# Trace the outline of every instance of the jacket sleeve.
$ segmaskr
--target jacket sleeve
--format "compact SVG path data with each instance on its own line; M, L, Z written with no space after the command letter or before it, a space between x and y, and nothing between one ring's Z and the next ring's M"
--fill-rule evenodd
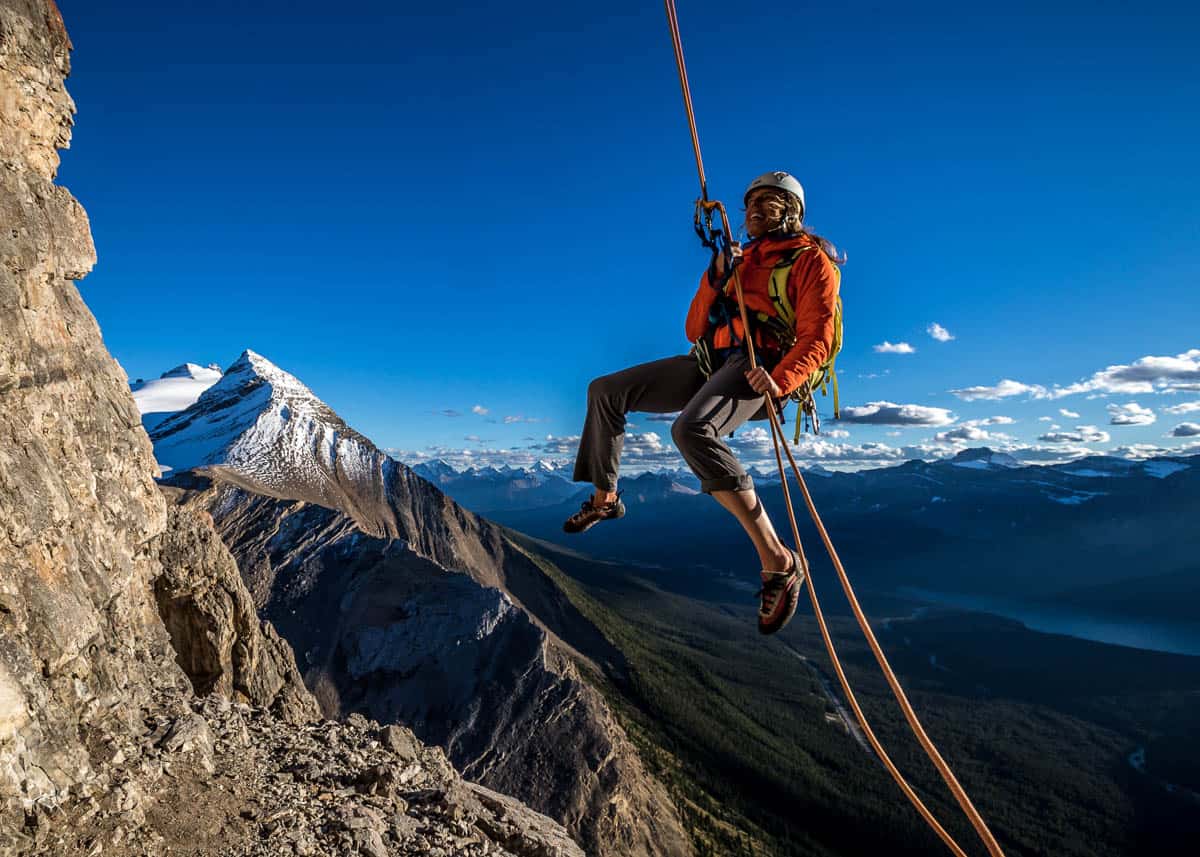
M834 338L834 319L839 283L839 274L833 262L822 252L806 253L804 262L795 266L792 273L793 301L795 320L796 342L770 374L785 396L791 394L826 360L832 350Z
M693 298L686 318L685 329L687 339L693 343L697 342L707 330L709 312L720 292L710 285L710 277L712 273L711 268L702 275L698 290Z

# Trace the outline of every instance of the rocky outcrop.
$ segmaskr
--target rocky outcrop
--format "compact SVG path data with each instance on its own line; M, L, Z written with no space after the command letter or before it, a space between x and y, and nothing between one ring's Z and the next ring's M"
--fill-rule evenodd
M162 573L153 583L159 613L171 638L179 664L187 674L197 695L213 694L267 708L279 718L300 724L319 718L319 708L300 677L291 647L279 638L272 624L259 620L235 562L213 528L210 516L171 506L166 531L159 542Z
M116 752L138 760L145 773L104 794L84 797L61 808L52 826L41 829L38 845L23 853L64 857L87 855L135 857L152 854L220 855L224 857L412 857L441 853L448 857L583 857L583 852L555 822L510 799L460 779L440 750L427 747L400 726L382 726L357 716L343 723L326 720L302 724L279 721L264 709L212 695L182 708L171 695L158 695L140 733L121 743Z
M92 267L95 257L85 212L66 190L53 184L59 149L67 144L74 108L63 87L70 43L52 0L0 0L0 857L27 855L136 857L168 851L198 855L410 855L582 855L558 824L461 781L439 751L427 749L404 730L312 720L316 704L301 686L289 647L257 618L229 554L204 518L168 507L153 480L158 470L123 372L105 349L98 328L73 283Z

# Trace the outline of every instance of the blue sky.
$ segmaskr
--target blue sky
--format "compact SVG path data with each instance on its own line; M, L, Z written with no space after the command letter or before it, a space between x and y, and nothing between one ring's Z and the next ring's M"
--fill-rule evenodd
M470 448L479 461L568 454L581 423L589 378L686 349L682 320L706 258L689 226L697 182L663 10L658 2L474 4L263 2L59 2L76 48L69 88L80 109L59 177L90 213L100 263L80 287L129 377L152 377L184 360L227 365L249 347L295 374L377 445L423 455ZM1194 60L1200 17L1193 4L1019 3L968 11L960 4L722 4L681 0L678 6L711 192L735 210L747 180L767 169L789 169L807 186L810 224L845 249L846 346L839 361L844 403L859 420L825 427L848 433L805 446L809 458L862 463L952 453L964 444L1010 447L1035 460L1138 445L1179 450L1199 442L1200 402L1200 183L1200 69ZM670 461L668 424L634 417L629 460ZM754 426L739 441L749 459L762 453ZM955 337L943 343L926 332L935 321ZM914 353L878 352L883 343L908 343Z

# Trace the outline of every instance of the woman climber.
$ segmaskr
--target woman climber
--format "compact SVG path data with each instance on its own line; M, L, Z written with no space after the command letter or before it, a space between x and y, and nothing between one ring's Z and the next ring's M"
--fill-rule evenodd
M728 255L716 252L687 313L686 336L695 346L691 353L641 364L591 381L588 391L588 404L573 479L593 484L596 492L563 525L567 533L583 532L601 521L620 518L626 513L616 486L627 412L679 413L671 428L676 447L700 481L701 488L735 516L753 542L760 557L762 586L758 626L763 635L781 630L795 612L804 576L797 553L781 543L745 469L722 438L750 419L767 419L763 396L767 393L778 406L804 385L833 348L839 277L832 245L803 228L804 192L800 182L785 172L769 172L753 180L744 195L746 246L732 246ZM750 370L743 326L731 284L733 268L739 275L759 366ZM794 315L794 323L782 324L780 317Z

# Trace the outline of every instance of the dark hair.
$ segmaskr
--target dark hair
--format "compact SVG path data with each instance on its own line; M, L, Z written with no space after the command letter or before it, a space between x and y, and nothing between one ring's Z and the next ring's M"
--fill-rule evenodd
M785 193L785 210L780 227L778 231L785 234L792 234L799 233L807 235L825 254L834 264L841 265L845 263L846 257L832 242L817 234L803 224L804 212L803 205L797 197L789 193Z
M834 244L823 237L818 235L806 226L802 226L801 232L809 237L825 254L833 263L840 266L844 264L847 258L844 252L840 251Z
M807 235L826 255L834 264L841 265L846 261L845 255L840 253L835 245L803 224L804 212L803 204L796 196L790 193L785 193L785 211L779 231L786 233L801 233Z

